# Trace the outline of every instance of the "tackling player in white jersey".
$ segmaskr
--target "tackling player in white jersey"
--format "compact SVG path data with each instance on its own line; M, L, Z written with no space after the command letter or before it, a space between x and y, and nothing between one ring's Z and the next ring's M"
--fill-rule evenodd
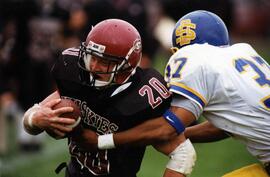
M235 44L230 46L226 27L223 23L221 19L214 14L206 11L195 11L181 18L176 25L173 35L174 54L170 59L166 67L165 75L165 79L174 95L174 99L171 105L184 108L192 112L197 119L201 114L209 121L186 129L185 136L195 142L205 142L220 139L227 136L223 134L227 132L233 137L242 141L246 144L248 151L266 166L270 161L270 68L268 64L249 44L243 43ZM249 175L249 169L259 168L257 166L251 166L238 171L224 176L239 176L239 172L244 173L240 175ZM263 171L258 171L256 176L261 177L268 175ZM183 98L192 101L183 105Z
M243 140L246 144L249 151L261 161L265 163L270 161L270 150L268 151L270 144L270 80L266 77L270 77L270 70L268 65L254 50L250 45L242 43L233 45L229 47L223 48L218 47L207 44L196 44L188 46L177 52L173 55L168 63L167 70L172 71L165 76L166 80L170 86L170 91L174 92L176 99L178 94L190 100L194 103L189 109L198 118L201 114L215 126L232 134L235 138ZM172 105L181 107L181 101L175 99Z

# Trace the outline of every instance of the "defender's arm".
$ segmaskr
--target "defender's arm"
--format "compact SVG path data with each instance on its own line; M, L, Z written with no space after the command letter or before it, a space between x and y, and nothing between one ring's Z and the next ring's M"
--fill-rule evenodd
M170 140L174 138L178 135L174 127L171 126L166 119L163 116L161 117L149 120L135 127L125 131L116 133L113 135L113 139L116 147L118 146L125 145L147 145ZM194 115L190 112L185 109L176 107L171 107L171 111L179 118L185 127L192 123L195 119Z
M82 130L81 135L76 135L72 137L76 142L80 144L80 147L84 148L88 150L103 149L110 149L124 145L138 146L139 145L153 145L157 150L170 157L170 160L164 173L164 177L183 177L191 172L191 171L196 159L196 154L194 149L190 141L185 139L183 132L178 134L176 129L162 116L162 117L157 118L149 120L135 127L125 131L116 133L97 136L95 132L86 129ZM181 119L182 126L187 126L195 120L195 116L190 112L185 109L177 107L171 107L171 112Z
M185 137L190 139L192 142L197 143L211 142L221 140L229 137L229 135L224 131L215 127L214 125L207 121L205 121L205 122L186 128L185 133Z
M113 134L109 134L103 135L98 136L95 132L88 129L83 129L80 135L76 136L75 134L72 138L83 146L88 149L108 149L118 147L124 145L130 145L134 146L155 144L165 142L177 138L178 134L175 128L169 124L167 120L162 116L157 118L156 118L143 122L143 123L125 131L119 132ZM194 115L190 112L182 108L171 107L171 111L177 116L185 127L192 123L195 119ZM163 150L169 152L171 150Z

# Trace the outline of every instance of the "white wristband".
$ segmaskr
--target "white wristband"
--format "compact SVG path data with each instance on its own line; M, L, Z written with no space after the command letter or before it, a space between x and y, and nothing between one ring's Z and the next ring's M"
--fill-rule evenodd
M27 120L29 127L33 128L33 116L36 112L37 111L32 111L29 115L28 119Z
M107 149L111 149L115 148L115 146L113 138L113 134L104 134L106 135L102 135L98 136L98 149L102 150Z
M29 127L33 128L33 116L36 112L36 109L34 108L38 108L41 106L39 104L35 104L31 109L30 113L28 117L27 122L29 126Z

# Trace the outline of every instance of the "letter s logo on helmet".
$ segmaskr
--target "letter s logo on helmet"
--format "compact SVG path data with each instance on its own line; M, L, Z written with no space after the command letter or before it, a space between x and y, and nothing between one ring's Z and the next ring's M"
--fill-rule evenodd
M142 49L141 38L139 33L136 28L129 23L125 21L118 19L108 19L101 22L94 26L87 36L86 41L81 44L79 58L79 66L81 70L81 79L85 84L96 87L100 87L109 86L113 84L122 84L126 82L136 71L136 69L140 62L142 54ZM93 57L99 58L108 64L108 70L104 71L92 71L90 67L90 62ZM109 81L101 81L97 75L110 75ZM110 68L111 64L113 64L113 69Z
M173 43L172 51L173 53L184 46L192 44L200 44L207 43L211 45L218 46L224 46L229 45L230 42L227 28L222 19L213 13L206 11L202 10L198 10L187 14L180 19L176 24L172 36L172 45Z

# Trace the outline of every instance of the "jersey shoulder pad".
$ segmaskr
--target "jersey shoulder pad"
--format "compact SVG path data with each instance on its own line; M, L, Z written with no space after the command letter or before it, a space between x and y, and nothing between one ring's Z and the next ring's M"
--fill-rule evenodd
M62 55L71 56L77 56L78 58L79 54L79 48L71 47L73 48L68 48L63 51L62 54Z
M62 52L60 56L56 61L53 66L51 72L53 76L56 80L71 80L69 81L75 80L73 81L78 80L79 72L79 70L77 65L78 61L79 49L75 48L68 48Z
M171 92L181 95L196 102L202 109L206 105L208 97L207 84L208 86L206 74L207 75L214 72L211 69L204 58L206 56L200 56L197 54L190 54L190 52L194 51L187 47L185 47L186 51L183 52L180 51L171 57L167 66L166 69L165 79L169 85Z
M139 79L141 82L141 84L149 84L150 80L154 78L159 81L164 85L166 85L166 83L162 75L156 70L152 68L147 68L149 69L140 69L139 72Z
M117 105L117 109L124 115L141 115L138 117L145 118L150 118L159 116L165 112L165 107L166 109L170 106L171 96L166 86L166 82L164 81L163 77L160 73L153 69L141 69L139 68L136 73L136 78L132 81L132 85L130 89L126 93L126 94L121 96Z
M184 50L186 51L181 52L182 48L181 50L180 48L179 52L176 53L170 58L168 63L167 64L165 72L165 79L168 83L169 82L177 80L178 81L184 78L189 75L202 74L201 71L204 69L201 69L207 67L206 65L207 61L206 63L203 58L198 55L192 54L190 54L189 50ZM188 47L186 47L182 49L185 49Z
M252 46L246 43L238 43L236 44L235 44L230 47L231 49L239 52L240 51L246 53L250 55L258 55L258 54L254 49L253 47L252 49Z

